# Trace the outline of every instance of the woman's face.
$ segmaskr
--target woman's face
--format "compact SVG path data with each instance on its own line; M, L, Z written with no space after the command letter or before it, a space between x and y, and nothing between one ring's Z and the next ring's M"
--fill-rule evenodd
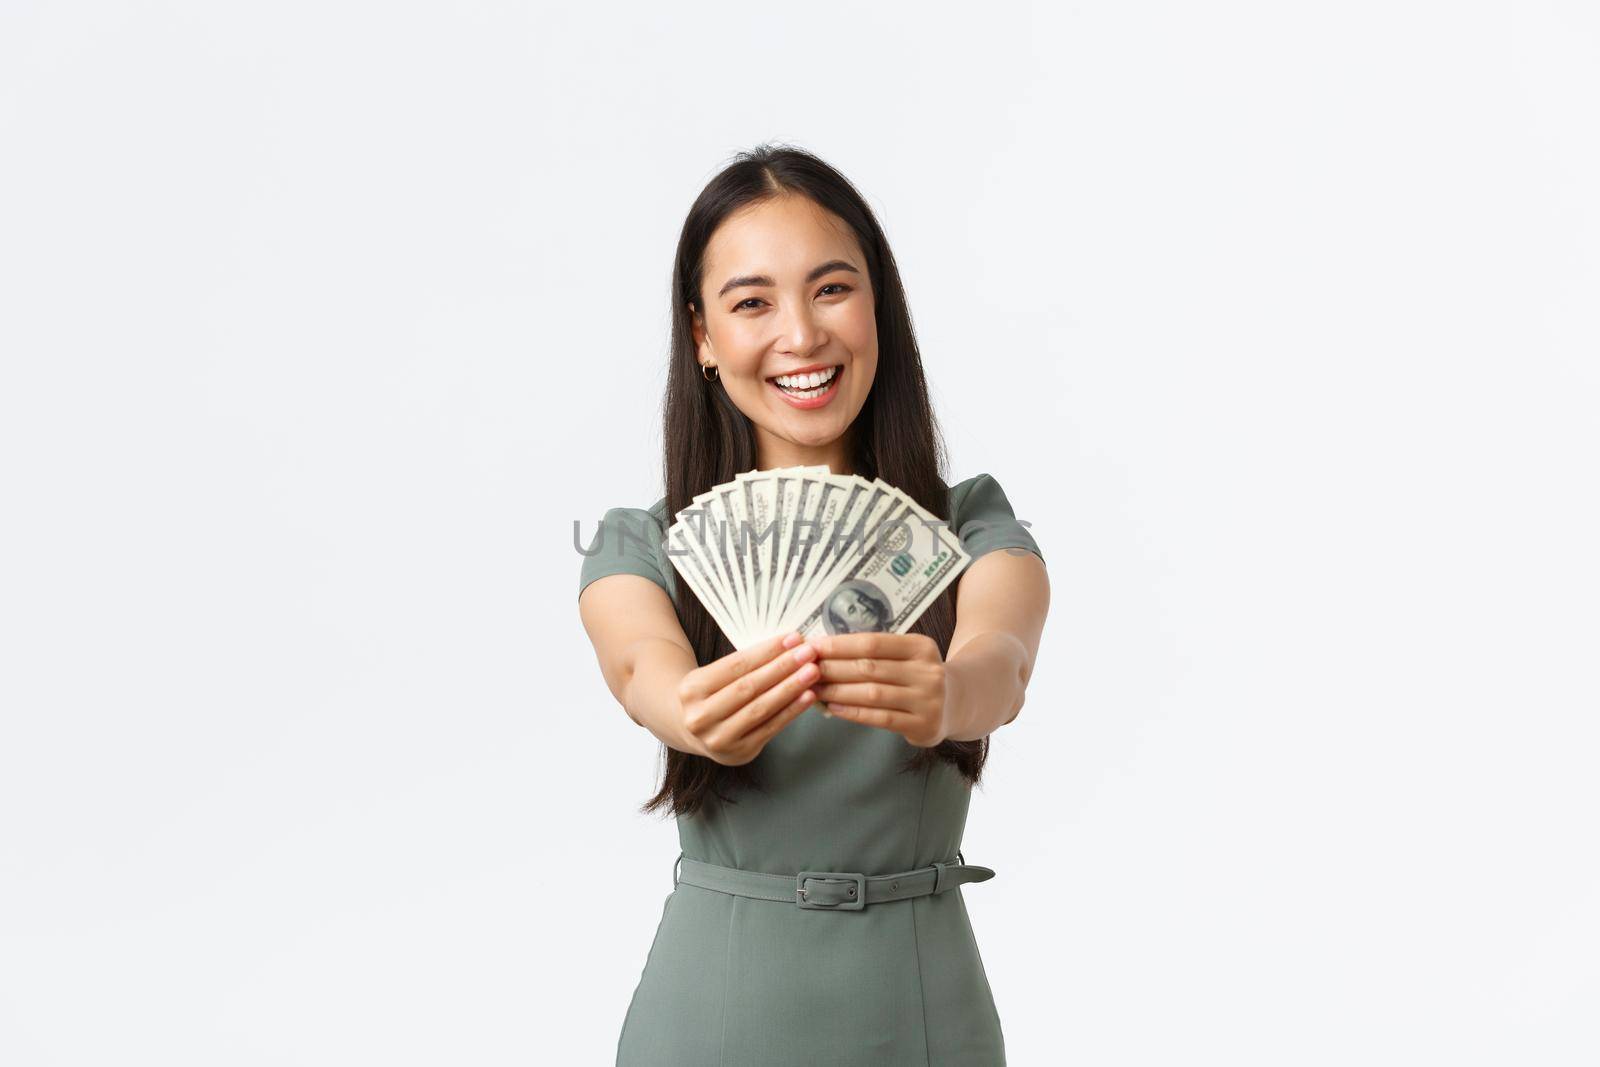
M755 426L763 468L809 463L845 461L844 435L864 405L875 376L878 355L875 301L864 258L852 232L841 220L805 197L789 195L755 204L729 216L715 232L706 249L701 297L706 311L703 319L693 313L697 356L701 365L714 365L730 398ZM774 378L815 368L835 376L807 394L802 387L785 391Z

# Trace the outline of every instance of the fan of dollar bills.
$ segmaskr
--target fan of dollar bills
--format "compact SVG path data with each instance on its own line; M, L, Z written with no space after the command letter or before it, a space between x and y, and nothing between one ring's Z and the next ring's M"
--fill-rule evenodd
M746 471L700 495L676 516L663 545L672 564L738 650L778 633L796 630L805 636L862 631L905 633L971 560L955 531L898 489L882 480L833 474L826 465Z

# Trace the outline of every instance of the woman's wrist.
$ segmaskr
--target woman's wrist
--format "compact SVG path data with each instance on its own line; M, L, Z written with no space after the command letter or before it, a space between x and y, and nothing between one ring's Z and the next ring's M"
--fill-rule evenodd
M1002 631L980 633L962 645L955 655L946 661L948 739L964 741L979 740L1014 719L1024 700L1027 650L1017 638Z
M637 649L634 668L624 691L624 707L633 719L669 747L692 754L704 755L698 740L686 730L677 694L678 686L686 675L697 667L694 656L680 645L660 638L651 638Z

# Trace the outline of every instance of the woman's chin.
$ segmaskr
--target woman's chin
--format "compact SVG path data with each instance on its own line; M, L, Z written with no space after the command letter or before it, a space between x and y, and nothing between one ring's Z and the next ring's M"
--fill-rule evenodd
M838 440L844 429L840 427L823 429L811 426L801 428L785 427L776 434L795 446L814 448L830 445Z
M796 443L813 444L827 443L837 438L853 422L857 409L851 409L837 402L825 408L813 411L797 410L779 400L775 411L777 423L784 429L783 436L793 439Z

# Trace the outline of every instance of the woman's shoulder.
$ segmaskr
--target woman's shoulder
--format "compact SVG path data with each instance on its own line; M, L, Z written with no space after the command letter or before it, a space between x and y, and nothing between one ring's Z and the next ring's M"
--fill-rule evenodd
M960 502L964 501L979 484L994 481L993 476L987 473L978 473L957 482L951 483L948 486L950 492L952 510Z
M623 505L614 506L607 509L599 521L602 526L624 526L632 531L655 530L658 541L669 525L665 519L665 497L647 507L638 507Z
M578 587L579 594L590 583L609 574L630 573L652 580L671 596L675 593L675 583L662 546L669 525L665 516L666 500L664 496L648 507L614 506L605 511L587 548L578 546L582 558Z
M1043 553L1029 528L1033 523L1018 517L1005 490L991 473L982 472L950 485L950 527L960 538L964 549L972 558L1001 547L1030 551L1043 560Z
M982 472L949 485L951 515L953 522L960 514L980 512L999 507L1010 509L1010 502L999 481L990 473Z

